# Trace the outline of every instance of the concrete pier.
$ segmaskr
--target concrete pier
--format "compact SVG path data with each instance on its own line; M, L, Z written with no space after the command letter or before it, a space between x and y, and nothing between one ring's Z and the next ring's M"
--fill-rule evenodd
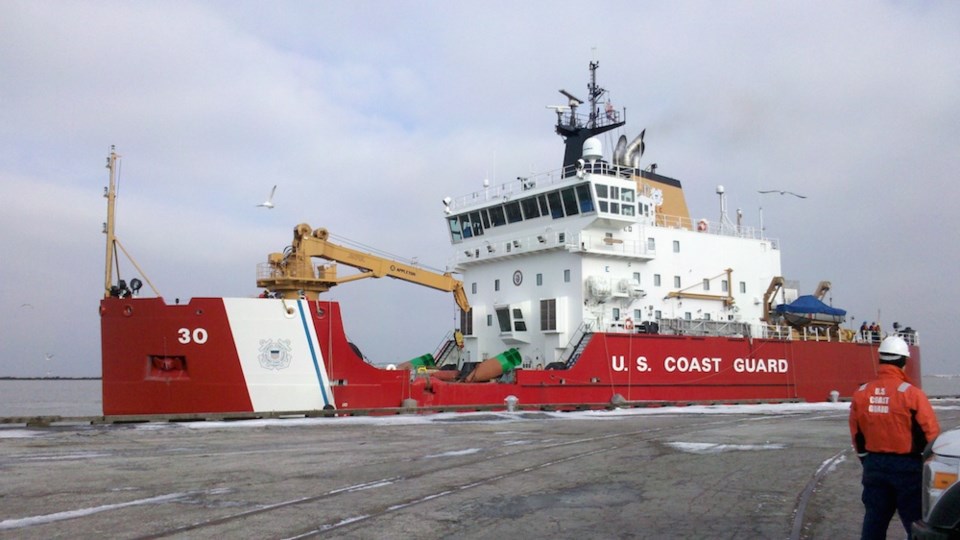
M111 425L3 426L0 430L0 537L7 538L451 538L857 538L862 515L858 461L849 451L846 404L726 406L635 411L456 413L365 418L332 418ZM960 424L956 401L935 403L944 429ZM888 538L903 538L902 528L893 523Z

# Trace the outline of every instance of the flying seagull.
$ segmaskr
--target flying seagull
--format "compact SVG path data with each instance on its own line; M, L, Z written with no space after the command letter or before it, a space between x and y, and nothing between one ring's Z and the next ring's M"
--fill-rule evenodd
M264 207L270 209L274 208L273 199L275 192L277 188L277 185L274 185L271 191L270 195L267 200L256 206L259 207Z
M791 191L781 190L759 190L758 193L763 194L774 193L778 193L782 195L789 194L797 197L803 199L808 198L805 196Z

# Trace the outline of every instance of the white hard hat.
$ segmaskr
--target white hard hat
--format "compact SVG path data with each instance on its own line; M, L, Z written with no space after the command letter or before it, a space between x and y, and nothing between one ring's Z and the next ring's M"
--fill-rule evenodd
M901 357L909 358L910 354L909 348L905 340L898 336L887 336L882 342L879 347L879 351L880 361L891 361L899 359Z

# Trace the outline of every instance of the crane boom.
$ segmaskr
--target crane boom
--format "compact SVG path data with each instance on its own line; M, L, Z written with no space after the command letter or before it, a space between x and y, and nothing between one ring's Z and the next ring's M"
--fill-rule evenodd
M295 226L293 243L284 253L270 253L267 263L259 265L257 285L279 294L285 298L297 298L302 294L311 299L316 299L317 295L338 284L370 277L390 277L447 292L453 292L456 303L466 313L470 308L462 282L456 279L448 272L442 274L330 242L329 233L324 227L314 230L306 223ZM341 263L359 269L360 273L347 276L337 276L336 263ZM325 259L333 263L314 267L312 261L314 257Z

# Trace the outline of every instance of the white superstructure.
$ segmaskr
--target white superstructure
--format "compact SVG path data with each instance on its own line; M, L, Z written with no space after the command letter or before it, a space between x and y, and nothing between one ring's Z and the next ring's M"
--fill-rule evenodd
M603 160L599 154L600 141L591 137L584 142L584 159L564 169L489 188L448 201L447 220L454 251L453 267L460 273L472 308L460 324L465 340L465 361L480 361L511 347L520 350L525 368L545 367L553 362L568 361L579 339L587 332L626 332L693 333L711 335L760 335L764 296L772 279L781 275L780 254L775 242L761 237L756 229L741 227L723 219L715 223L690 220L679 181L664 176ZM665 208L682 208L682 215L668 215Z

